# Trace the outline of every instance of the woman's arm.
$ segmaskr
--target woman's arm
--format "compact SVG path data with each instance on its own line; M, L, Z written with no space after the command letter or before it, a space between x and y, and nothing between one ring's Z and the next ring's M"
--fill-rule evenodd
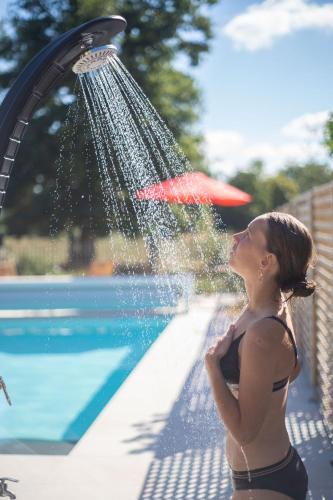
M234 397L228 387L220 370L219 359L226 352L228 344L227 338L223 338L214 346L207 351L205 361L212 388L214 399L221 417L230 432L240 445L245 445L254 440L264 422L272 397L272 390L279 349L278 348L281 342L281 332L282 328L280 324L268 324L269 319L262 319L247 329L247 334L244 338L242 353L242 364L240 372L239 391L239 400ZM266 333L269 327L270 333Z
M302 367L302 365L299 359L297 360L297 364L294 368L291 375L290 375L289 379L289 383L293 382L296 379L300 372Z

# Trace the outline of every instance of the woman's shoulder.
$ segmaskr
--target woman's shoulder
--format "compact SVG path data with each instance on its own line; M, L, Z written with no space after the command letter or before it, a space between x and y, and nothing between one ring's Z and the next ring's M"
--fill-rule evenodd
M249 329L251 329L261 331L267 331L267 329L275 331L279 331L287 329L286 328L286 321L284 318L276 316L277 315L267 315L265 316L264 316L254 320L249 327Z
M283 340L286 329L284 325L270 317L263 317L256 320L248 327L247 332L247 340L250 341L255 342L262 346L270 349L281 344Z

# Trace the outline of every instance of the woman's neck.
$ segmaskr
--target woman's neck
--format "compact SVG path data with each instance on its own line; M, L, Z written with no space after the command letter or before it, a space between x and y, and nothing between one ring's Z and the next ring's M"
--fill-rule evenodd
M245 283L248 300L247 310L251 315L260 317L264 314L278 314L284 310L283 297L281 291L274 286L270 287L266 285L261 287L254 287Z

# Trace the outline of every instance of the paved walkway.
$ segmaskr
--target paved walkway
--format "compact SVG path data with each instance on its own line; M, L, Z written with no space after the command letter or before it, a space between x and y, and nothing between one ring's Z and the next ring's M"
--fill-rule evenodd
M137 439L133 444L132 453L139 453L143 451L140 445L142 436L150 436L149 448L154 451L155 457L150 465L138 500L220 500L229 499L232 494L230 474L224 451L225 433L216 411L203 362L204 353L216 333L217 325L224 332L230 320L220 311L215 321L211 321L207 334L196 362L192 366L182 391L167 419L163 430L157 435L151 434L149 425L139 429ZM319 500L333 500L333 444L324 426L315 392L312 388L306 372L302 370L298 378L290 385L286 413L286 423L291 442L297 449L306 466L309 477L309 490L308 499Z

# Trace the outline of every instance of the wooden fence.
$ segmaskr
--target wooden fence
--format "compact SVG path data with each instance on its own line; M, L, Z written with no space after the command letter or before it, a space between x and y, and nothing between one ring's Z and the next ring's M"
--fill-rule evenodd
M303 355L304 361L311 374L311 380L317 391L324 419L332 436L333 436L333 181L323 185L315 187L276 209L276 210L292 214L307 226L311 233L314 241L316 256L315 265L308 270L308 277L314 280L317 284L316 292L311 296L303 299L296 298L292 308L292 314L296 337Z

